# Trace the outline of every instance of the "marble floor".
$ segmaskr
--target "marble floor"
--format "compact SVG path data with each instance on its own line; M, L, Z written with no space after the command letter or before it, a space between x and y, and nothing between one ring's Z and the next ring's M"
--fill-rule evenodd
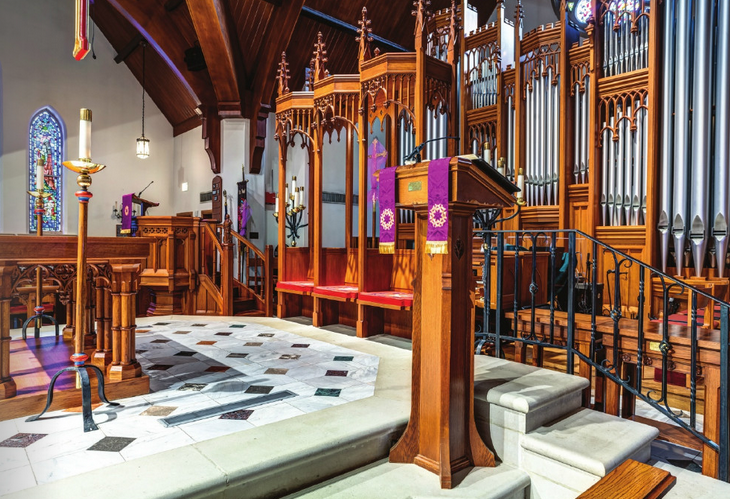
M290 418L369 397L374 393L379 361L378 357L239 318L228 318L224 321L200 317L196 321L139 319L136 340L136 356L150 380L151 393L118 401L119 407L95 406L94 415L99 431L83 433L80 414L71 410L47 413L41 420L30 423L23 418L0 422L0 496L9 493L112 465ZM223 413L207 419L166 427L160 419L240 402L250 402L260 396L288 391L294 395L284 400Z

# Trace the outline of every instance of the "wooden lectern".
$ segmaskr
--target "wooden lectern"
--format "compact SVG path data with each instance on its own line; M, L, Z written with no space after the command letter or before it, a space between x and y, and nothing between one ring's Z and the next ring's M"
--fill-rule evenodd
M390 462L414 463L440 476L441 488L452 488L452 475L471 466L494 466L494 457L477 432L474 420L474 356L474 282L472 267L473 214L477 209L512 206L516 187L484 162L475 157L454 157L449 164L448 254L426 255L425 250L428 214L428 162L397 167L395 192L396 206L416 210L416 277L414 289L413 318L412 395L410 420L403 436L390 452Z

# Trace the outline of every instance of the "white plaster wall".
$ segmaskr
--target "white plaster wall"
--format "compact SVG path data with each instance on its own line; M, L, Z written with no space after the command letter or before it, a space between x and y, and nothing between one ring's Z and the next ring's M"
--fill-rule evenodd
M210 160L204 148L204 141L202 137L202 127L197 127L173 138L173 154L171 184L172 214L192 211L194 216L199 216L201 211L211 209L212 201L200 203L200 192L207 192L211 190L214 175L210 167ZM182 191L182 187L184 182L188 182L188 191Z
M522 0L524 13L523 28L523 34L539 26L557 21L557 17L554 12L551 0ZM513 21L517 3L517 0L505 0L505 8L506 16ZM493 15L490 22L496 19L496 15Z
M145 132L151 143L151 156L144 161L135 157L135 141L141 132L141 87L126 65L113 62L116 53L97 28L95 35L96 60L89 55L82 61L75 61L72 56L74 16L73 2L52 0L0 1L0 61L2 65L0 163L0 231L7 233L28 233L28 166L27 136L30 117L41 107L50 106L61 116L66 126L65 160L78 157L78 120L80 108L87 107L93 111L92 160L108 165L105 170L95 175L90 189L94 196L90 204L89 217L89 236L114 236L116 223L111 216L112 207L125 193L138 192L152 179L156 182L145 192L144 197L161 203L151 214L172 214L170 179L173 151L172 127L151 100L147 99ZM74 194L77 189L76 176L64 170L64 198L63 227L65 233L77 233L78 204Z

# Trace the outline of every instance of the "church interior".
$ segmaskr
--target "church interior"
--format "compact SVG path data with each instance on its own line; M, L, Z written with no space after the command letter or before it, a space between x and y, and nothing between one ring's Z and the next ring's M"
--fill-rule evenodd
M518 499L730 497L730 2L717 0L36 0L0 4L0 496L11 498L121 497L160 498L387 498L434 497Z

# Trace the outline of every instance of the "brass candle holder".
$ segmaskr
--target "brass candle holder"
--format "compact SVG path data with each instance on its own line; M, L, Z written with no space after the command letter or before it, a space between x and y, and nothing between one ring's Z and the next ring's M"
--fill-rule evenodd
M44 314L43 299L42 265L36 266L36 305L34 308L34 315L27 318L22 327L22 336L23 340L27 340L27 328L31 322L34 322L34 339L40 338L40 331L42 327L44 318L50 320L53 324L55 328L55 336L59 337L59 327L58 323L54 317L50 315ZM43 235L43 219L45 199L53 194L45 190L28 191L27 193L36 199L36 206L34 212L36 216L36 233L39 237Z
M297 247L296 239L300 238L299 233L300 229L308 226L308 224L302 224L303 214L306 207L302 202L304 194L304 186L295 188L294 193L290 194L286 200L285 209L285 220L286 226L289 231L289 237L291 240L291 247ZM278 202L273 215L279 223ZM296 177L292 177L293 184L296 180ZM287 188L290 184L286 184ZM296 200L300 200L299 204Z
M86 253L88 224L88 204L93 194L88 189L92 183L92 175L104 169L105 165L92 162L90 158L82 158L76 161L67 161L62 164L70 170L78 173L77 182L80 188L75 194L79 202L79 223L77 253L76 299L75 320L76 328L74 340L74 353L71 357L73 366L62 369L54 375L49 386L46 406L40 414L27 419L28 422L37 420L47 411L51 404L53 397L53 391L56 380L63 372L75 372L77 376L77 388L79 384L82 392L82 408L84 432L99 430L93 419L91 405L91 388L87 370L90 369L96 373L98 380L98 392L100 400L112 406L118 406L119 404L108 401L104 392L104 379L103 372L97 366L84 364L89 357L84 352L84 339L87 332L86 311L87 294L86 283L86 265L87 257ZM91 111L83 109L81 114L83 131L84 121L88 121L88 135L90 136ZM79 147L88 151L90 147L87 142L86 148Z

